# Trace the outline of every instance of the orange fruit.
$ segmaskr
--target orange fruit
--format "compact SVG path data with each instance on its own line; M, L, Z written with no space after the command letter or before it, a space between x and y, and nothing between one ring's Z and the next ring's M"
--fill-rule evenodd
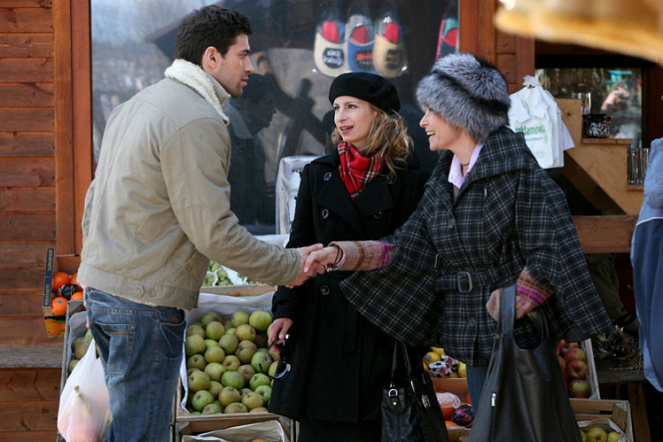
M68 302L66 298L60 296L52 299L51 306L52 311L54 315L59 316L63 316L66 314L67 304Z
M69 283L70 282L70 278L68 274L64 272L57 272L53 275L52 284L52 290L53 292L57 292L62 286Z
M70 299L71 301L76 300L83 300L84 298L84 294L82 291L78 291L73 294L72 295Z
M455 408L453 407L442 407L442 411L444 419L447 420L451 420L453 413L455 410Z
M71 284L78 285L76 286L80 289L78 290L82 290L82 287L78 284L77 279L77 272L72 275L72 276L69 283Z

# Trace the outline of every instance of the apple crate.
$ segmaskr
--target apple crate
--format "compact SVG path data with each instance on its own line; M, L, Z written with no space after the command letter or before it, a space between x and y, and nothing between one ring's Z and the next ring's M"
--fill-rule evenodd
M60 255L56 256L54 248L48 248L46 258L42 305L47 334L50 337L63 336L65 333L66 315L60 316L54 315L51 309L51 301L53 296L52 289L52 277L55 272L62 271L72 274L77 272L80 262L80 255Z
M614 424L618 427L622 434L619 440L621 442L634 442L634 438L630 406L629 402L625 400L608 400L576 399L569 400L576 415L576 419L581 427L587 426L591 427L593 423L605 422L605 419L609 419L610 423Z
M591 339L587 339L579 343L581 349L585 352L587 360L588 370L586 377L586 380L590 386L591 392L589 399L596 400L600 400L600 393L598 379L594 357L593 352Z

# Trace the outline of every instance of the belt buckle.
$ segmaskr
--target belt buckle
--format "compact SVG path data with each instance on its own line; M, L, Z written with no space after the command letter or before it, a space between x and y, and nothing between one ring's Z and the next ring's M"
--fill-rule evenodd
M473 287L472 279L470 273L466 271L460 271L462 272L458 272L457 277L458 290L462 293L468 293L472 291ZM463 284L461 281L461 276L466 276L468 285L469 287L466 289L463 288Z

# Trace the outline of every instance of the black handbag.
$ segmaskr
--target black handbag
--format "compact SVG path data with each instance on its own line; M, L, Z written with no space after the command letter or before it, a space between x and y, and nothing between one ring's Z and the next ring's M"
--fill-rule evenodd
M502 290L498 328L486 379L468 442L511 441L519 440L530 442L581 442L582 438L569 398L555 350L555 346L549 334L545 317L537 312L530 312L527 316L539 330L544 340L534 349L520 349L514 339L515 297L515 284Z
M445 422L429 374L422 369L413 369L408 353L407 344L397 341L394 347L390 387L383 390L383 395L381 408L382 414L382 442L449 442ZM401 349L405 368L405 376L397 380L399 369L399 348Z

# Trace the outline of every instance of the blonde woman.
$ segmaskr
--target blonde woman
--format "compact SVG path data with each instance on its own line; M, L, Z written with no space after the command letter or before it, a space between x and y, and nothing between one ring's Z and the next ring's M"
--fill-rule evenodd
M296 419L300 422L299 442L380 441L380 412L381 390L388 385L394 341L362 317L348 302L339 287L339 282L353 273L345 271L320 275L295 288L280 287L273 299L274 323L271 328L270 341L280 345L289 336L283 347L269 407L270 411ZM410 158L411 141L399 115L400 101L396 90L390 82L376 74L350 73L337 77L331 85L329 98L334 110L335 131L331 136L338 149L331 154L317 159L304 168L288 247L337 240L363 240L378 239L390 234L407 220L423 194L427 177Z

